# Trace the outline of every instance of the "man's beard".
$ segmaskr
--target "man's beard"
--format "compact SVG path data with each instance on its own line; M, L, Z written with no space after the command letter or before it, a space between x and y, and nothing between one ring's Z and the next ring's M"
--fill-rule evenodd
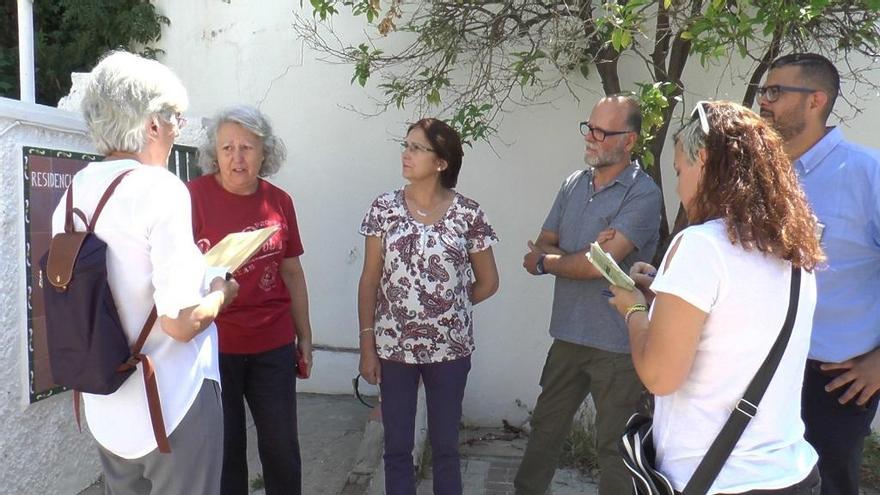
M806 123L803 117L794 115L794 112L790 112L786 115L781 115L779 119L774 112L767 110L761 110L759 115L763 118L777 131L784 141L789 141L804 132Z
M617 149L613 150L610 150L603 153L595 154L584 153L584 162L589 166L595 169L599 169L609 167L621 163L624 158L624 149Z

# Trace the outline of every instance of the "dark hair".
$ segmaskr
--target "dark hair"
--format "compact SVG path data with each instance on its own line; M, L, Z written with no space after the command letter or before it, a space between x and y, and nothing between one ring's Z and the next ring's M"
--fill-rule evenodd
M637 95L631 92L621 92L610 94L605 96L605 99L612 99L622 101L628 105L628 113L625 120L628 127L635 133L640 134L642 125L642 118L640 100Z
M831 61L822 55L811 53L793 53L776 58L770 65L771 70L793 65L799 67L803 78L807 83L817 85L819 90L827 94L828 101L824 110L824 118L827 119L832 110L840 89L840 79L839 72Z
M425 134L437 156L447 162L447 168L441 171L440 176L441 185L446 188L455 188L462 162L463 150L460 136L456 130L441 120L433 118L422 118L408 127L407 134L416 128L421 129Z
M782 138L756 113L738 104L724 101L703 102L710 131L707 135L703 133L699 119L691 119L675 134L674 139L687 155L690 167L701 149L707 152L702 176L688 213L690 224L699 224L712 219L725 220L729 240L747 250L753 249L777 256L807 270L814 269L824 256L816 234L816 222L783 146Z

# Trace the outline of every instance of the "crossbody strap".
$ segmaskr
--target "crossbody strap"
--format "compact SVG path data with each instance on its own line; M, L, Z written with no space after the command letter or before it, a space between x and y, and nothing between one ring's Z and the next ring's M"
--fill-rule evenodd
M682 495L702 495L706 494L722 468L751 419L757 414L759 404L776 371L789 342L798 309L801 277L801 271L799 267L792 266L789 305L784 323L776 340L764 361L718 435L713 442L683 491Z

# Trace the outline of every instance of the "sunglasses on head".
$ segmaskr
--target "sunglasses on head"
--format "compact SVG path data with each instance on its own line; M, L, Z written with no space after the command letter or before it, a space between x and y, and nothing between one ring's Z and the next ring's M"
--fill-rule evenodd
M691 119L699 118L702 132L703 131L704 135L708 136L710 130L710 126L706 110L706 106L710 103L708 101L702 100L696 103L695 107L691 113Z

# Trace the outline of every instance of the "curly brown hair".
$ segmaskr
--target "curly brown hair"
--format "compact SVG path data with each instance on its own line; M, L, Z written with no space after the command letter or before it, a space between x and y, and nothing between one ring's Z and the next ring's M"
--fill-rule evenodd
M754 249L780 257L803 269L812 270L825 258L816 234L816 222L789 159L784 150L782 138L756 113L736 103L725 101L699 102L703 107L709 126L708 135L704 134L700 120L696 115L675 134L675 144L681 146L692 163L697 157L700 150L705 150L706 157L700 182L688 213L690 224L698 224L713 219L724 219L730 242L740 244L747 250Z

